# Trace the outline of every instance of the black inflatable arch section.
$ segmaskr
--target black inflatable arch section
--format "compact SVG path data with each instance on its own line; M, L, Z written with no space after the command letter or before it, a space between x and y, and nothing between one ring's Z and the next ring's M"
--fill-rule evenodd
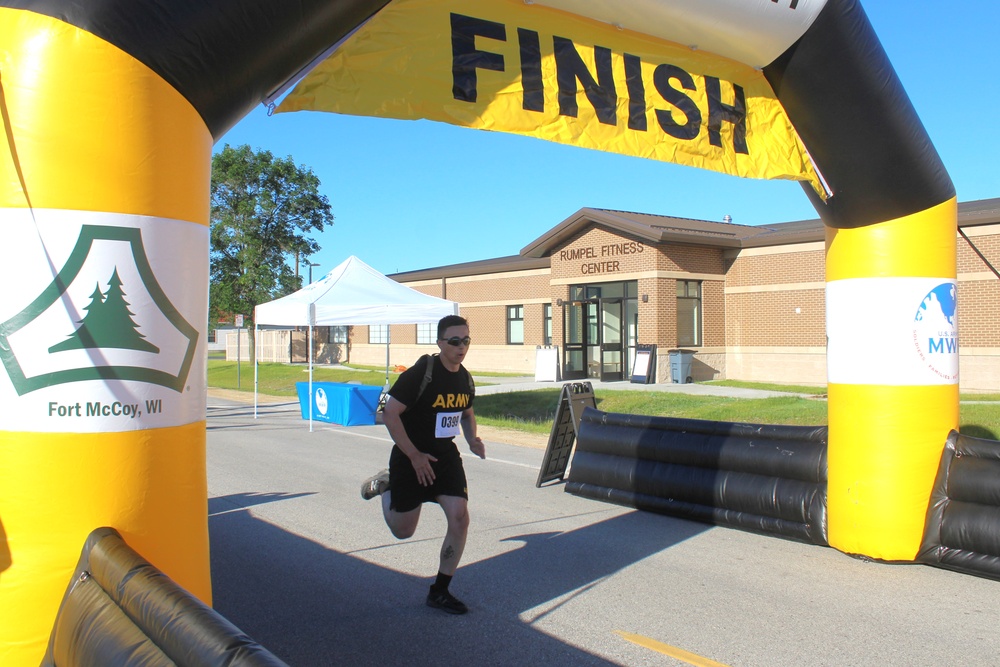
M963 435L953 430L947 440L929 504L924 537L916 561L966 573L1000 580L1000 442Z
M200 114L216 141L265 98L387 4L389 0L160 0L0 0L0 6L23 9L47 15L90 32L139 60L182 94Z
M585 497L702 522L738 528L827 546L827 427L764 425L606 413L588 406L583 413L565 492Z

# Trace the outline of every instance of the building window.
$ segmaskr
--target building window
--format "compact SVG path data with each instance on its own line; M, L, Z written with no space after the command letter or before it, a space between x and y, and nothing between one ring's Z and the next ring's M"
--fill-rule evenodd
M369 328L369 343L375 344L379 343L384 344L389 344L389 325L371 325Z
M545 303L543 306L543 345L550 346L552 343L552 303Z
M348 326L330 326L328 330L328 343L335 344L348 344Z
M702 320L701 283L697 281L677 281L677 346L689 346L696 347L702 345Z
M421 323L416 325L416 340L417 344L434 344L436 341L436 329L437 325L434 323Z
M507 343L511 345L519 345L524 343L524 308L522 304L515 306L507 306Z

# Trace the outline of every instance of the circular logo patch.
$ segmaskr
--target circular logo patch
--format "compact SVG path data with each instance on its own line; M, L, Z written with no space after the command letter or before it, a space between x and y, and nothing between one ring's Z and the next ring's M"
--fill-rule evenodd
M916 312L913 325L913 342L919 357L931 371L946 380L956 380L958 376L958 337L956 317L956 288L954 283L949 282L938 285L925 295Z

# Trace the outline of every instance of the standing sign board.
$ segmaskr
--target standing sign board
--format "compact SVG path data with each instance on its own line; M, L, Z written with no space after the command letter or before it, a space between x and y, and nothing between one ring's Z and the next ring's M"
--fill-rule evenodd
M564 479L574 444L582 413L586 407L596 408L596 401L591 382L574 382L563 385L550 437L536 483L536 488L545 483Z
M655 383L656 371L656 344L636 344L635 357L632 370L630 377L630 383L647 384Z

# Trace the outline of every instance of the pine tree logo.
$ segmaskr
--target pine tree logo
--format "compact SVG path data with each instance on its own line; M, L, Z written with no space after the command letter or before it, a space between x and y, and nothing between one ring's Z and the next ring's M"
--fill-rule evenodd
M121 287L122 284L116 267L110 280L107 293L101 293L100 285L96 287L89 305L83 308L88 314L79 322L81 326L65 341L49 348L50 353L74 349L97 348L115 348L158 353L159 348L144 340L145 336L137 331L138 326L132 318L135 314L128 309L129 304Z
M23 310L0 325L0 359L18 395L22 396L36 390L72 382L86 381L128 380L160 385L181 393L184 389L194 358L200 334L173 305L157 281L144 249L140 228L83 224L74 247L62 268L47 287ZM85 306L79 308L86 313L76 321L77 328L71 333L30 329L32 323L51 309L62 311L61 303L71 299L67 292L86 265L90 275L109 275L104 291L99 280ZM141 360L162 357L161 349L146 339L149 332L143 333L127 297L129 291L150 297L146 315L150 306L159 310L157 316L170 331L156 333L172 342L167 363ZM46 349L57 368L40 370L29 376L24 368L37 368L38 352L24 352L35 364L19 362L17 344L12 342L21 330L26 330L21 337L38 335L64 339L41 349L43 356ZM132 261L138 279L131 285L124 285L118 269L128 260ZM133 352L148 353L156 357L130 356L128 363L111 363L106 359ZM106 250L110 241L113 251L90 256L96 242L101 242ZM81 366L80 350L91 352ZM58 367L70 363L69 358L77 367ZM107 269L100 268L107 261Z

